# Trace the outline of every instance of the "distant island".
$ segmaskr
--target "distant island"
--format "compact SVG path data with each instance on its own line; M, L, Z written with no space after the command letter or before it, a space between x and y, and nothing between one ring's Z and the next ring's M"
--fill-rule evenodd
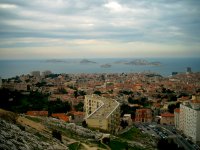
M95 64L96 62L85 59L84 59L79 62L82 64Z
M109 64L104 64L99 67L106 68L110 68L112 66Z
M55 59L48 59L50 60L45 60L45 62L50 63L65 63L66 61L65 60Z
M119 64L132 65L143 66L159 66L162 64L159 62L148 62L147 60L141 59L134 59L136 60L126 61L119 61L114 63Z

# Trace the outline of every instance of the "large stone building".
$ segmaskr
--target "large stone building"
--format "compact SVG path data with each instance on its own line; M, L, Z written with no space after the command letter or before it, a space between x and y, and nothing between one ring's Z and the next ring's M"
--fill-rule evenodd
M144 122L144 123L148 122L148 123L152 122L152 110L150 109L137 109L136 112L135 118L135 122Z
M200 123L200 96L194 96L193 95L192 100L186 102L182 102L184 103L180 105L180 112L179 125L179 129L188 137L194 142L200 142L200 129L199 131Z
M85 98L84 102L85 118L86 122L88 126L89 127L98 129L109 132L114 134L118 132L120 121L120 109L119 104L116 100L112 99L110 99L98 96L99 95L86 95Z

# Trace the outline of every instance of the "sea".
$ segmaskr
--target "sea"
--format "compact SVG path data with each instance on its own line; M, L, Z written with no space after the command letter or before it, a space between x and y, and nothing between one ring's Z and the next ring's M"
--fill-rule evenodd
M75 59L69 58L67 59L52 59L44 60L46 59L22 60L0 60L0 77L4 79L5 78L9 78L25 74L29 74L33 71L40 71L42 72L48 70L52 71L52 73L64 73L68 74L89 73L133 73L150 72L159 74L163 76L170 76L174 72L187 72L187 67L191 68L193 72L200 72L200 58L143 58L89 58L86 60L97 63L80 63L81 59ZM121 62L129 62L136 59L140 59L145 60L149 62L160 62L160 65L156 66L148 65L128 65ZM102 65L109 64L110 66L106 68L101 66Z

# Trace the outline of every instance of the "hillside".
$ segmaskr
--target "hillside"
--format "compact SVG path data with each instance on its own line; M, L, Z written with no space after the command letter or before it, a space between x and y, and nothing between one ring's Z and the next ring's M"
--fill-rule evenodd
M0 109L0 149L10 150L11 149L42 149L40 150L47 149L61 149L80 150L78 149L85 150L91 150L116 149L117 146L120 149L128 148L131 149L154 149L154 146L150 144L146 145L138 138L136 141L127 140L126 136L123 135L119 136L111 136L110 143L107 145L102 142L102 138L104 134L98 131L91 130L74 124L75 123L66 123L60 120L54 118L48 117L36 117L24 115L18 115L14 113ZM57 135L53 137L53 133L56 133ZM134 132L128 134L134 135ZM142 140L147 140L143 138Z

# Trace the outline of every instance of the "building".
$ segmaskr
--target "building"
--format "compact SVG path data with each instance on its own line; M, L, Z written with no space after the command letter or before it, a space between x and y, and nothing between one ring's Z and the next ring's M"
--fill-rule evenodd
M74 111L69 112L69 115L72 116L70 122L77 123L82 123L84 120L84 112Z
M85 98L84 102L85 118L88 127L99 129L103 131L109 132L113 134L117 133L119 128L120 122L120 109L119 104L116 100L99 96L94 94L92 95L86 95Z
M47 76L53 73L49 70L47 70L43 72L42 73L43 76Z
M180 109L178 108L177 107L174 111L174 122L175 128L179 130L180 126L179 128L179 124L180 120L179 122L180 114Z
M180 105L179 128L184 134L194 142L200 142L200 129L199 131L200 123L200 96L193 96L191 100L186 102L182 102L184 103Z
M25 114L32 116L46 116L47 118L48 114L48 111L27 111L27 113Z
M135 122L145 122L143 123L149 122L147 123L152 122L152 113L151 109L136 109Z
M166 113L161 114L161 117L160 124L167 125L174 125L174 114L166 112Z
M40 77L40 71L32 71L31 74L32 76L36 77Z
M124 114L123 118L122 119L122 120L127 122L129 127L130 126L132 125L132 121L131 114Z
M64 113L53 113L51 116L58 119L62 120L66 122L69 122L70 121L70 117L68 116Z

